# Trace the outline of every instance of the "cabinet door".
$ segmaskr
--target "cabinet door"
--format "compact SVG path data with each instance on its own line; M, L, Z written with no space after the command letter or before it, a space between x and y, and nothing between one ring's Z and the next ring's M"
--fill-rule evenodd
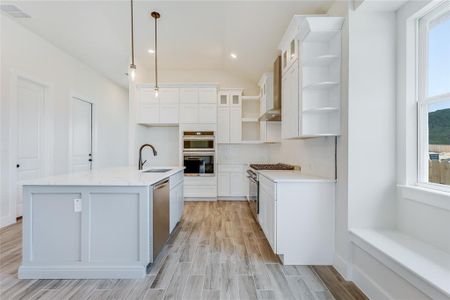
M245 196L247 195L248 181L246 177L242 171L240 172L231 172L230 175L230 196Z
M198 103L198 89L196 88L181 88L180 91L180 103Z
M184 208L184 192L183 183L181 183L177 186L178 192L177 194L178 198L178 219L177 217L179 223L181 220L183 214Z
M137 122L143 124L155 124L159 123L159 105L141 103L138 106L137 118Z
M230 101L229 99L230 106L237 107L241 107L241 93L230 93Z
M229 125L230 131L229 135L230 135L229 139L230 143L240 143L242 139L242 125L241 108L239 107L236 108L232 107L231 109L230 107L230 112Z
M277 253L276 248L276 238L275 234L276 230L276 218L275 220L276 212L276 202L273 196L269 196L268 199L267 203L266 218L266 225L267 231L266 236L271 246L274 253Z
M198 109L199 119L199 123L216 123L217 121L217 109L216 104L199 104Z
M230 112L228 107L219 107L218 110L218 121L217 123L218 143L228 143L230 139L230 131L229 127L230 121Z
M220 92L222 93L219 93L218 102L219 107L228 107L230 103L229 104L230 97L229 93L224 92Z
M159 109L159 123L164 124L178 124L179 122L179 108L178 104L160 104Z
M159 102L159 98L155 97L155 92L153 88L141 88L138 90L139 94L139 102L149 104L158 104Z
M218 196L230 196L230 173L226 172L222 172L224 173L218 173Z
M282 94L282 138L288 138L297 137L299 134L299 83L298 64L294 63L290 69L283 75Z
M171 233L175 227L178 221L178 217L179 213L178 214L179 205L177 204L178 196L178 191L177 187L175 187L170 190L169 211L169 232Z
M160 99L159 103L162 104L178 104L179 102L179 89L177 88L161 88L159 91L159 99Z
M267 216L268 202L268 195L265 191L260 188L259 193L259 212L258 219L260 226L264 233L267 238L267 227L266 222L267 224L266 218L267 220L266 214Z
M208 104L213 104L217 103L217 89L215 88L199 88L198 93L198 99L199 103Z
M180 106L180 123L198 123L198 104L186 104L182 103Z

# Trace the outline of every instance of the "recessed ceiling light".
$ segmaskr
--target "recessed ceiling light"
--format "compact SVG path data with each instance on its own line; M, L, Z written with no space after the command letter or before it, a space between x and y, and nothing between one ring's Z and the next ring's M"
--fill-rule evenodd
M152 49L148 49L148 53L153 54L156 52Z
M236 59L237 57L238 56L234 53L230 53L231 58Z

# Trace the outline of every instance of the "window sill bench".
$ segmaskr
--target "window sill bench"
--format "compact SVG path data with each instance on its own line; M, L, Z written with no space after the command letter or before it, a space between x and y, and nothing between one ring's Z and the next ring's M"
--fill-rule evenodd
M434 299L450 298L450 254L446 252L398 231L393 230L349 229L352 242L373 256L382 263Z

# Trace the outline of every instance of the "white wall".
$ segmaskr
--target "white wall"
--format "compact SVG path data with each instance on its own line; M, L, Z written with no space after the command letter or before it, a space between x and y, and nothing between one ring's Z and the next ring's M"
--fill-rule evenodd
M179 130L178 126L170 127L147 127L140 125L136 125L137 130L136 135L136 141L135 148L136 158L138 158L138 150L141 145L148 143L154 146L157 151L157 156L154 156L152 150L148 148L143 150L143 161L148 160L144 167L161 166L179 166ZM137 165L138 161L136 160L133 165Z
M357 11L350 11L349 18L349 91L348 116L348 178L349 228L394 228L396 224L396 128L396 21L395 12L380 12L364 11L361 6Z
M274 163L281 162L301 166L301 170L306 174L310 174L330 178L334 178L335 174L335 168L334 164L335 158L335 150L334 137L327 137L323 138L319 138L303 140L282 140L281 144L277 144L271 145L270 162Z
M97 155L94 159L97 167L103 167L123 165L127 164L128 97L127 91L113 83L82 63L7 17L2 16L1 25L1 71L2 143L1 171L2 181L1 210L2 226L7 218L11 222L15 218L13 210L9 202L9 166L13 165L9 160L9 146L8 142L11 126L9 122L9 104L11 92L9 86L11 81L12 71L28 76L49 86L49 102L55 118L50 123L49 129L54 140L54 157L51 163L53 167L50 173L55 174L65 173L68 169L68 137L71 95L91 100L95 103L97 122Z
M351 272L349 263L351 258L350 242L348 232L348 125L348 103L349 55L349 27L348 16L350 1L336 1L327 13L331 16L340 16L346 18L342 28L341 43L341 101L341 135L338 139L337 156L337 173L335 213L335 259L334 266L345 278L350 279Z
M218 146L218 164L229 164L234 163L238 164L257 163L267 163L271 158L271 154L270 150L269 145L234 145L232 144L228 145L222 144Z

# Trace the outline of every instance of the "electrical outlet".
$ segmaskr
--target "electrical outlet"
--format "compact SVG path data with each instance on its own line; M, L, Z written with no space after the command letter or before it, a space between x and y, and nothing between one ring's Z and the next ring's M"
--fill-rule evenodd
M81 212L82 210L82 199L74 199L74 212Z

